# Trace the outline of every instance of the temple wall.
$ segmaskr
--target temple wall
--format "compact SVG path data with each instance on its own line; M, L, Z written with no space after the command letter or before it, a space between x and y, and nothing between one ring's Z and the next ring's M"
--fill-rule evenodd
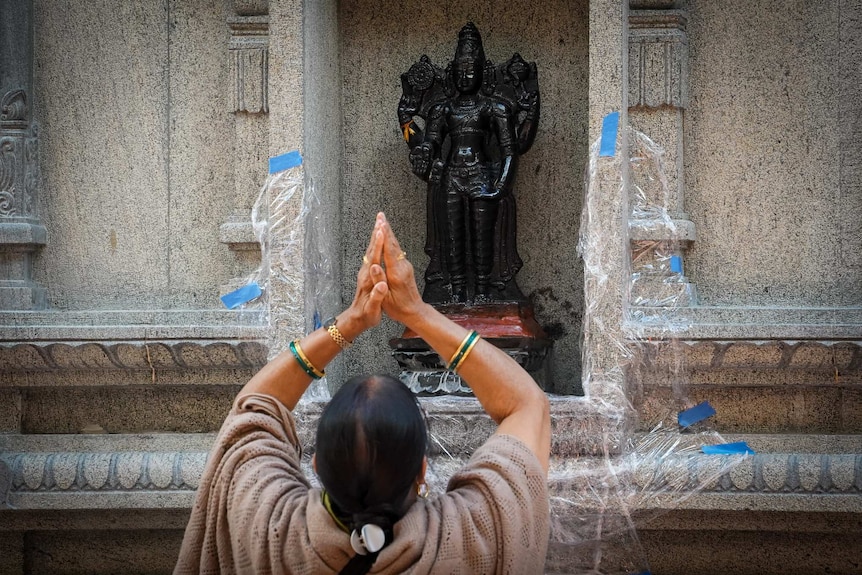
M233 120L228 107L225 7L214 10L211 3L147 1L117 5L111 2L77 2L59 9L55 2L35 2L35 112L42 132L42 213L50 241L35 261L34 278L48 287L49 306L61 310L164 309L217 308L218 286L230 279L232 257L226 246L218 242L219 225L234 209L232 157L234 153Z
M426 186L412 172L397 123L400 73L425 52L440 66L450 59L460 27L468 20L482 31L487 57L502 61L515 51L538 65L543 110L536 143L522 161L514 192L518 195L519 252L525 262L517 281L536 307L537 320L554 339L551 492L557 504L597 492L585 486L591 479L611 510L603 468L641 437L668 420L680 444L692 444L697 433L677 433L674 410L708 399L719 413L707 424L728 441L746 441L758 453L719 473L724 463L691 449L677 459L649 458L624 486L641 495L628 541L558 535L549 554L548 573L572 573L592 561L608 571L613 560L638 559L620 572L641 572L648 557L654 573L861 573L853 545L862 534L862 173L860 173L860 1L540 0L538 3L389 1L362 0L0 1L0 99L20 92L0 117L0 573L170 572L210 445L238 388L274 353L272 337L302 331L309 309L296 309L282 316L224 310L218 296L243 283L261 262L249 214L267 173L267 158L300 148L324 212L318 250L333 263L341 299L347 303L376 210L385 210L421 276L427 257L423 253ZM431 454L434 488L443 489L447 477L494 429L474 398L422 398L435 442ZM669 214L670 223L636 220L628 124L662 145L668 197L654 198ZM401 334L388 319L326 370L335 389L349 373L397 369L387 340ZM590 181L602 275L587 275L577 251L587 160L596 160ZM589 148L602 135L603 117L620 111L616 156L593 158ZM297 410L303 442L312 450L312 431L322 405L311 401ZM557 515L561 525L614 519L599 512ZM301 269L295 260L277 263L303 288ZM668 252L680 256L684 271L668 272ZM659 271L639 275L633 253ZM586 326L583 366L579 333Z
M722 306L828 307L859 306L862 301L862 257L860 253L862 200L859 150L861 134L862 95L858 89L862 76L858 61L862 48L857 28L862 12L858 2L836 1L811 3L759 2L689 2L690 104L685 116L685 208L698 229L698 239L688 254L686 272L697 286L701 305Z

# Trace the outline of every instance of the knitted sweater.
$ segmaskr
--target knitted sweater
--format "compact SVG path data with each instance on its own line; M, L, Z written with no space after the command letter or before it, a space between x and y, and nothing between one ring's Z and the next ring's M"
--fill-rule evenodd
M311 488L300 467L301 450L292 416L285 406L268 395L253 394L239 397L223 425L206 465L175 570L176 575L196 573L311 574L337 574L354 554L347 535L338 527L322 504L320 490ZM370 573L451 574L542 574L548 544L549 514L547 482L539 461L521 441L508 435L493 435L450 480L445 494L417 500L394 528L394 540L381 551Z

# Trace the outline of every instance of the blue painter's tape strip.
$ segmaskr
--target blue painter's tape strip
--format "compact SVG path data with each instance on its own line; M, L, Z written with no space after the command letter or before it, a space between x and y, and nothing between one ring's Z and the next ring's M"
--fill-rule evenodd
M269 159L269 173L271 174L286 170L301 165L302 163L302 158L299 150L295 150Z
M713 445L704 445L701 449L704 454L716 454L720 455L739 454L755 454L754 450L748 446L746 442L742 441L743 442L737 442Z
M234 309L260 296L262 292L261 289L257 283L250 283L234 291L224 295L220 298L224 305L229 309Z
M708 400L688 409L678 413L678 422L681 427L685 428L695 424L716 414L716 410L710 405Z
M616 143L619 120L619 112L612 112L604 117L600 145L599 156L612 157L615 155Z
M671 272L676 273L682 273L682 256L675 255L670 257L670 266Z

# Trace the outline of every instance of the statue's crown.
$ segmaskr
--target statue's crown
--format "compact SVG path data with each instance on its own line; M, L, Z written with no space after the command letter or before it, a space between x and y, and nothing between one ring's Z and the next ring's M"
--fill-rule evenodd
M461 42L469 39L481 44L481 36L478 30L473 22L469 22L463 26L459 33L459 42Z
M473 22L469 22L463 26L459 33L458 40L458 46L456 50L456 55L468 53L480 54L484 54L481 35Z

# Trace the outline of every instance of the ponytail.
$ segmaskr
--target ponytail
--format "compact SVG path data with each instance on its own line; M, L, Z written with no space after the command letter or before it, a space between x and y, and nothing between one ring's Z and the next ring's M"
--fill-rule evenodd
M341 571L341 575L364 575L370 570L381 550L393 540L393 525L405 514L411 501L410 496L422 467L427 441L425 422L414 395L404 384L390 375L354 377L344 384L325 408L318 423L316 447L317 474L328 496L339 510L333 517L351 536L351 545L357 553Z

